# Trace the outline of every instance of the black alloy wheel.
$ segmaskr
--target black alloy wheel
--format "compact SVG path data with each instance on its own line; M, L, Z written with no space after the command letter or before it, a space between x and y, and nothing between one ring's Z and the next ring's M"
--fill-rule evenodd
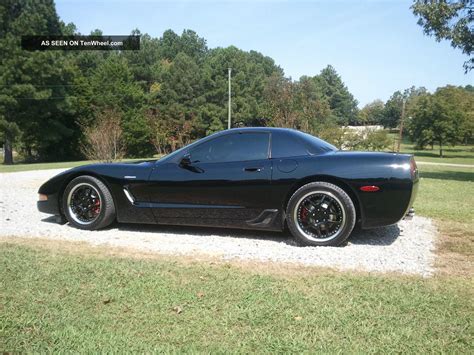
M299 244L306 246L337 246L342 244L350 235L354 227L356 219L356 213L353 201L343 189L336 185L325 182L315 182L304 185L293 194L288 203L286 214L288 228Z
M104 183L95 177L84 175L75 178L68 184L63 193L62 202L62 211L69 222L73 226L81 229L92 230L103 228L109 226L115 219L115 207L113 199L109 190Z

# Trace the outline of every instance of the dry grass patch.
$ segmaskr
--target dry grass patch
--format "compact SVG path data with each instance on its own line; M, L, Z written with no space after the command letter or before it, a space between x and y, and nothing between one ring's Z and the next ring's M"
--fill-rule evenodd
M462 223L450 221L440 221L436 223L439 230L437 244L437 252L436 267L440 273L448 275L472 277L474 273L474 227L473 223Z

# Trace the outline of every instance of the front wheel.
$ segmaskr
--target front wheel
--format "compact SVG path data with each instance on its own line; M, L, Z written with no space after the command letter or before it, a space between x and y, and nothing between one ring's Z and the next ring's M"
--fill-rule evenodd
M115 206L110 192L106 186L98 179L91 176L79 176L71 181L64 190L62 201L62 207L65 215L70 224L79 229L94 230L106 227L113 223L115 219Z
M299 244L306 246L337 246L343 243L350 235L354 227L356 219L356 213L354 205L351 199L344 190L334 184L323 182L314 182L303 186L294 193L290 199L287 208L287 220L288 228Z

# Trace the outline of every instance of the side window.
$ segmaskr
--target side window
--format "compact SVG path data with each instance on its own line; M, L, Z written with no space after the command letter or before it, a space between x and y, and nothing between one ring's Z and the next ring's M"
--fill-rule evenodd
M269 134L263 132L261 133L239 133L222 136L200 145L190 152L192 162L210 163L260 160L268 158Z
M300 156L309 155L308 150L305 144L301 140L296 137L292 135L279 132L273 132L272 135L272 158L283 158L295 156Z

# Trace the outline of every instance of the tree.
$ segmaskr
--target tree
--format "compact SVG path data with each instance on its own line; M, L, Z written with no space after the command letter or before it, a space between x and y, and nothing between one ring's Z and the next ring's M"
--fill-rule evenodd
M103 112L112 108L118 112L122 118L122 125L124 139L130 156L145 156L150 154L153 150L150 140L145 112L145 96L144 89L134 79L127 60L118 53L113 53L99 63L95 69L89 73L89 77L82 77L80 83L75 88L75 105L80 113L77 119L83 125L88 126L92 125L97 116Z
M446 145L453 145L467 139L472 138L474 101L474 94L466 90L452 86L447 86L439 89L433 94L426 93L417 97L410 109L411 120L407 122L410 135L414 140L419 148L423 148L428 145L438 144L441 158L443 155L443 147Z
M339 75L331 65L329 65L321 71L321 73L313 78L316 84L320 87L323 94L328 100L330 109L338 124L343 125L352 124L356 122L358 109L357 106L357 102L347 88Z
M0 61L0 109L5 147L4 159L6 163L13 163L13 139L21 135L21 140L16 144L31 160L33 156L47 160L51 160L74 156L75 134L79 130L74 120L74 110L69 100L70 88L66 85L72 81L75 73L69 57L58 51L39 51L29 52L21 49L20 40L22 35L39 35L43 34L56 35L62 34L68 28L59 20L52 0L39 1L29 0L12 1L8 0L0 3L0 52L2 53Z
M270 77L267 80L264 92L265 104L263 111L269 125L277 127L297 128L298 123L297 120L297 114L295 108L295 101L294 97L295 93L295 85L291 80L286 78L281 75L275 73Z
M13 164L13 154L12 156L13 149L12 145L14 144L17 138L20 134L20 130L18 126L15 122L7 122L4 118L0 118L0 142L3 142L4 148L4 164L9 165Z
M385 104L383 115L381 122L384 127L388 128L392 128L397 127L399 123L401 118L403 101L407 97L399 91L395 91L389 99Z
M267 79L264 91L264 103L261 111L264 118L264 122L269 125L279 127L286 127L298 129L311 133L319 131L322 127L333 123L331 120L331 112L328 101L314 81L309 77L302 77L299 81L295 82L277 72Z
M131 35L140 35L140 51L124 51L122 55L127 59L128 66L133 76L133 80L145 90L149 90L153 83L157 82L160 63L162 58L160 51L160 44L158 38L153 38L147 34L141 34L139 30L137 29L132 31Z
M166 30L163 35L159 40L160 49L162 58L173 61L179 53L183 53L192 58L197 62L201 62L207 52L206 40L198 36L197 33L191 30L184 30L181 36L177 35L173 30Z
M179 52L169 66L162 72L160 80L161 86L156 99L157 103L157 107L160 113L160 118L170 122L165 126L170 130L167 133L168 139L171 140L172 148L179 147L187 144L194 139L204 134L205 128L202 124L201 115L201 107L205 101L202 83L202 76L200 68L196 63L194 59L183 52Z
M410 118L407 122L407 128L409 135L414 141L416 143L416 147L423 150L426 146L434 144L435 139L432 125L434 113L433 110L433 97L428 93L417 98L415 103L412 107L410 113Z
M474 92L464 89L466 88L448 85L437 89L434 95L438 101L442 102L449 114L455 122L454 126L456 127L456 138L451 142L456 143L469 143L474 136Z
M414 14L419 17L418 24L423 27L424 33L427 35L434 36L438 42L444 39L449 40L454 48L460 48L465 55L471 56L474 48L474 32L473 28L474 16L474 0L460 0L456 1L448 0L439 0L435 1L421 0L415 0L411 8ZM466 72L474 68L474 58L472 57L463 64Z
M274 73L282 75L281 69L277 67L272 59L255 51L245 52L233 46L225 48L218 48L210 50L203 66L203 84L206 103L203 107L202 121L207 126L218 127L217 120L221 121L223 127L227 127L228 93L227 89L228 81L228 68L232 68L232 124L244 126L254 125L255 120L263 117L264 92L266 80Z
M294 83L295 88L294 97L294 108L297 114L297 128L309 133L313 133L319 130L322 126L326 126L330 123L331 117L331 111L329 105L328 98L325 97L320 87L309 77L302 76L298 82Z
M413 99L414 99L418 96L425 94L428 91L423 87L415 88L417 87L413 86L412 87L403 91L403 93L400 91L396 91L385 104L385 106L381 123L385 127L394 128L398 126L400 122L402 112L403 100L406 100L406 108L408 109Z
M383 124L384 117L385 103L381 100L377 99L372 102L367 104L359 111L359 115L358 122L364 125L372 125Z

